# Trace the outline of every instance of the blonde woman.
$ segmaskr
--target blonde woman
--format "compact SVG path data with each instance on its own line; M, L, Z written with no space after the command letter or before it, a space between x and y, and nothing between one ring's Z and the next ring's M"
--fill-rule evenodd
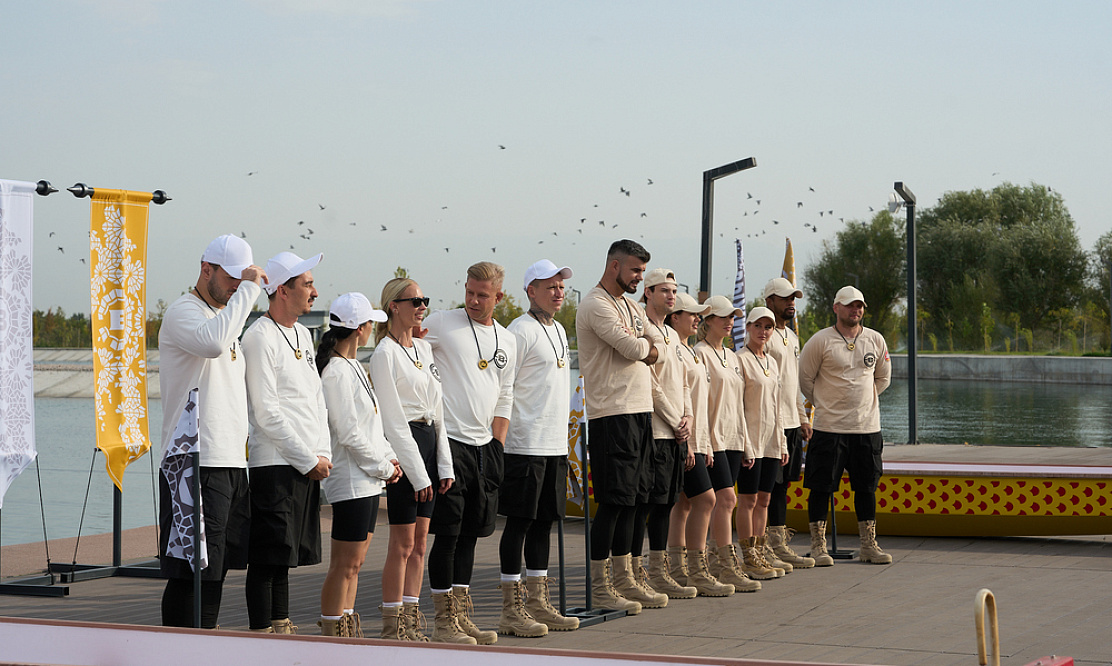
M688 344L688 340L696 335L703 314L709 312L709 307L700 304L688 293L677 293L674 310L664 321L678 334L676 351L683 366L690 392L692 417L690 425L691 434L687 441L682 491L670 515L668 546L671 577L681 585L693 586L700 596L728 596L734 593L734 586L717 580L708 571L706 557L706 538L715 503L715 495L707 465L711 454L708 420L708 404L711 376L708 368Z
M387 484L395 483L401 475L399 464L384 435L381 415L368 376L355 359L357 350L369 341L375 321L386 321L385 313L375 309L363 294L353 292L339 296L330 306L329 326L318 347L316 360L327 410L333 468L321 487L332 508L331 552L328 571L321 590L321 619L318 623L324 636L362 637L358 614L354 611L359 572L364 561L377 520L380 496Z
M760 588L760 583L749 578L742 572L732 541L732 515L737 502L735 484L742 467L754 463L745 459L745 423L742 405L744 384L737 355L723 343L731 334L734 318L742 313L725 296L714 295L703 304L711 308L698 329L698 342L694 349L710 374L708 401L708 422L712 453L708 466L715 495L715 505L711 519L711 533L716 542L716 558L710 572L720 581L733 584L737 591L754 591Z
M376 349L370 361L370 372L384 417L385 433L399 460L403 473L403 479L387 488L390 540L382 578L383 603L382 607L383 625L381 638L417 641L428 641L420 629L419 595L422 587L427 536L436 494L444 494L453 483L453 465L443 420L441 384L429 343L413 336L413 330L419 329L428 308L428 300L414 280L396 277L385 284L381 298L388 320L375 326Z
M766 550L765 535L771 493L779 477L780 468L788 464L789 455L780 412L780 371L777 361L764 349L775 328L775 316L767 307L755 307L746 318L747 342L738 353L745 382L744 395L744 412L747 431L746 444L746 458L754 463L739 474L736 527L742 550L742 570L755 580L776 577L792 569L792 565L778 560L770 561L771 549Z

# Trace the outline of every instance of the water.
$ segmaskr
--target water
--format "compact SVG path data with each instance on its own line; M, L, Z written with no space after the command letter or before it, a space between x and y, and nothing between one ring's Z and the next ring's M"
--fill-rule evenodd
M918 411L919 441L929 443L1018 446L1089 446L1112 447L1112 386L920 380ZM48 535L51 539L76 536L94 448L93 400L40 398L35 400L37 438ZM43 537L36 469L34 463L9 487L0 519L0 542L4 545L40 541ZM130 465L124 476L123 524L125 529L157 523L153 494L151 460L149 455ZM103 454L96 453L88 505L81 534L85 535L112 531L112 485L105 471ZM899 379L881 396L882 431L886 440L899 443L907 441L907 382ZM149 401L151 431L157 439L161 421L161 402ZM72 553L51 554L54 559L72 557ZM154 462L160 461L160 451L154 450Z

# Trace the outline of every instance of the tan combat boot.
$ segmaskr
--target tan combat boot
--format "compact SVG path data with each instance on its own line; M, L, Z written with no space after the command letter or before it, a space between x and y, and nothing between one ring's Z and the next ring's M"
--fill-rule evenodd
M453 595L459 602L457 606L457 618L460 628L468 635L475 639L476 643L480 645L490 645L497 642L497 632L478 628L470 618L473 611L473 606L468 587L453 586Z
M892 558L890 554L884 552L877 543L876 538L875 520L859 521L858 526L861 545L859 553L859 559L863 562L877 564L888 564L892 563Z
M292 623L292 621L288 618L277 620L272 620L272 624L273 632L277 634L296 634L298 627Z
M758 546L761 554L769 565L775 569L778 569L790 574L794 569L793 565L778 558L768 541L766 536L758 537Z
M757 580L771 580L779 577L775 569L768 565L758 550L756 537L751 537L741 541L741 569L749 578Z
M453 595L452 591L432 594L435 609L434 628L431 638L432 642L473 645L477 643L475 639L464 632L458 622L457 617L459 601Z
M356 612L351 613L344 613L343 618L347 625L348 636L355 638L365 638L361 625L361 616Z
M349 637L348 628L345 618L334 620L321 617L317 623L321 630L321 636L332 637Z
M625 610L629 616L641 613L642 608L641 604L634 600L627 599L619 594L613 586L610 560L591 560L591 575L592 589L591 604L593 608L616 610Z
M758 591L763 587L760 582L749 577L742 571L735 548L732 544L717 548L718 569L721 573L715 577L721 582L733 585L736 592L753 592Z
M502 612L498 628L498 633L523 637L541 637L547 635L548 629L546 625L535 620L527 611L525 607L525 585L523 581L519 580L514 582L504 581L499 586L502 592Z
M766 557L764 549L764 537L755 536L746 541L751 541L755 552L761 563L768 568L772 569L776 578L783 577L788 572L783 568L772 564Z
M688 552L686 546L669 546L667 550L669 565L669 574L676 583L681 586L688 586L688 563L687 565Z
M680 585L670 574L669 552L665 551L650 551L648 572L649 584L654 590L665 593L669 598L688 599L697 597L697 590L693 587Z
M429 637L423 633L427 628L425 616L420 612L419 603L413 602L407 602L402 605L401 622L402 640L418 642L430 642Z
M549 630L560 631L576 630L579 626L579 618L563 616L550 602L548 585L550 579L545 576L529 576L525 578L526 596L525 608L531 617L547 626Z
M696 589L698 594L702 596L730 596L735 592L733 584L720 582L709 573L704 550L693 550L688 553L687 561L689 568L687 580Z
M795 532L782 524L781 526L772 526L768 528L768 542L779 561L790 564L795 568L805 569L815 567L815 561L810 557L798 555L789 545L791 539Z
M403 607L399 606L391 607L380 606L382 618L382 629L379 638L391 640L407 640L404 633L403 624Z
M662 608L667 606L668 600L667 595L655 591L640 584L638 573L640 569L634 571L632 554L627 554L623 556L612 556L611 560L613 568L613 586L616 592L627 599L639 602L643 608Z
M826 531L826 521L809 522L811 541L810 557L815 561L815 567L820 567L833 566L834 562L833 558L829 554L827 548L825 535Z

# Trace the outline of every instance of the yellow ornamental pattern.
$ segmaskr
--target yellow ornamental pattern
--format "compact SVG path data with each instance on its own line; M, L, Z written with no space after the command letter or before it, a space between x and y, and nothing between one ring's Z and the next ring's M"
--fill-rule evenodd
M145 271L148 210L152 194L96 188L91 208L91 294L94 364L94 388L97 446L106 454L108 475L122 491L122 477L127 465L149 451L146 379L145 318Z

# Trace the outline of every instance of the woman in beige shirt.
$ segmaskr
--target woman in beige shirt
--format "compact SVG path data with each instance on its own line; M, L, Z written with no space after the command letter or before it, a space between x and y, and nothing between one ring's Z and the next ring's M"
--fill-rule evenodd
M736 526L742 551L742 569L753 579L764 580L778 577L791 570L790 565L772 564L766 559L764 537L771 492L777 481L780 468L788 463L788 450L779 409L780 375L777 361L764 350L775 326L774 314L767 307L757 307L750 312L746 320L747 341L738 354L744 380L744 410L746 429L746 460L753 463L744 467L739 475Z
M717 544L715 561L710 568L712 574L722 582L733 584L739 592L760 584L749 579L742 571L733 544L731 519L737 500L734 487L742 467L747 464L744 457L746 430L742 406L744 383L737 355L724 345L724 340L730 336L735 316L742 314L725 296L715 295L707 299L704 304L710 307L710 312L699 326L697 343L694 349L710 374L708 398L708 423L712 455L707 461L716 501L711 521L711 532Z

